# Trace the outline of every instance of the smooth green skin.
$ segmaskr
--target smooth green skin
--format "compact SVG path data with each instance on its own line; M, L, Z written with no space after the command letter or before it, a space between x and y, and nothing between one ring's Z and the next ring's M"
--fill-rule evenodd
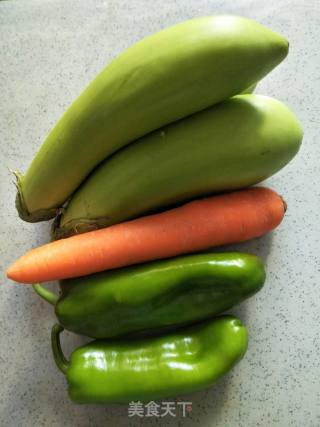
M256 256L239 253L203 253L154 262L79 278L61 281L62 296L55 302L56 295L48 302L55 303L55 311L60 324L73 332L95 338L108 338L140 331L147 331L189 324L222 313L260 290L265 280L265 273L262 261ZM47 295L41 295L45 300Z
M280 35L249 19L229 16L213 16L190 20L166 29L142 40L125 51L101 72L65 113L44 142L24 176L17 174L18 184L17 208L21 217L26 220L32 222L48 219L56 215L56 208L61 206L71 195L97 164L128 143L158 128L237 94L262 78L286 57L289 43Z
M94 341L74 351L71 355L70 362L64 360L58 340L60 330L58 325L53 329L52 338L53 352L57 365L66 375L69 386L68 390L70 398L76 403L128 403L132 401L147 401L176 396L202 389L211 385L230 370L245 355L248 340L246 328L239 319L231 316L224 316L161 336L136 340L122 340Z
M247 88L240 93L242 94L252 94L256 88L257 87L257 83L256 83L252 85Z
M255 184L267 178L281 169L293 158L299 149L302 138L302 129L295 115L282 103L274 99L259 95L238 95L215 106L152 133L146 136L117 153L110 159L102 163L75 194L55 225L53 233L56 238L63 237L96 228L107 226L137 217L163 207L168 207L180 202L217 192L242 188Z

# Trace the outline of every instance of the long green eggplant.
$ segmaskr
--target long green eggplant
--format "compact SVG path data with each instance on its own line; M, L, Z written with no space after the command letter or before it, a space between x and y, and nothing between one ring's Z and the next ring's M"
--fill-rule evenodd
M65 237L73 234L111 225L187 200L217 192L242 188L259 182L267 178L279 170L291 160L298 151L302 137L301 126L292 112L282 103L274 99L257 95L238 95L215 106L174 123L144 137L117 153L111 158L102 163L74 195L69 204L56 222L53 232L55 238Z
M164 30L137 43L125 51L101 72L65 113L44 142L24 176L16 172L18 192L16 205L22 219L32 222L44 220L55 216L57 210L71 195L97 164L128 143L152 131L239 93L262 78L284 59L288 51L288 42L280 35L249 19L230 16L213 16L190 20Z
M55 310L59 323L73 332L95 338L110 338L137 332L153 331L185 325L217 315L239 303L261 289L265 279L265 273L262 261L256 256L239 253L204 253L153 262L127 268L95 274L89 276L61 281L61 293L60 297L39 285L34 285L34 289L42 298L55 305Z

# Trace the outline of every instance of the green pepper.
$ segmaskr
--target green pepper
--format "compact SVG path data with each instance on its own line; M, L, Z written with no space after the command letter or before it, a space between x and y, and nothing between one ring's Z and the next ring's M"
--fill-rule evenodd
M66 360L61 350L59 335L63 328L59 325L55 325L52 330L52 347L55 360L58 367L66 376L69 386L68 390L70 398L76 403L127 403L133 401L147 401L176 396L198 390L209 386L226 373L243 357L247 348L247 333L246 329L239 319L231 316L222 316L187 328L178 330L165 335L142 339L94 341L77 349L71 354L70 361Z
M37 293L55 305L55 312L60 323L68 330L95 338L106 338L124 335L135 332L162 329L188 324L208 318L221 313L258 291L264 283L265 275L262 261L254 255L235 253L203 253L138 265L130 267L62 281L61 286L62 293L60 298L38 285L33 286Z

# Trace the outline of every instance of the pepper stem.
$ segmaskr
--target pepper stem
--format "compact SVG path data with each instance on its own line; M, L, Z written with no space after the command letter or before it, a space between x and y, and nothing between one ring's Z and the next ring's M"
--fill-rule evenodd
M32 286L35 292L42 298L49 303L53 305L55 305L57 302L59 298L59 296L43 287L41 284L33 284Z
M60 334L64 329L61 325L57 324L56 324L52 327L51 336L51 340L52 350L55 362L57 366L60 370L62 373L67 374L70 362L66 359L62 351L61 347L60 338Z

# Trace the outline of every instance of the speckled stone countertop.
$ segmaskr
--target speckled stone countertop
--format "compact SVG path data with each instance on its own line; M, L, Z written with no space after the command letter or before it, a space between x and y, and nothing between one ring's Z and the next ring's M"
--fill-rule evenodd
M1 192L0 205L1 249L0 259L2 269L24 251L49 240L49 223L30 224L19 221L14 206L15 190L10 168L25 171L38 146L66 108L103 66L122 50L144 36L172 24L192 17L217 13L233 13L253 18L285 35L290 41L289 57L259 85L257 92L276 97L288 104L301 120L305 133L302 149L292 163L266 183L285 197L289 207L281 227L271 234L235 248L260 255L266 261L268 278L263 291L232 311L247 324L250 338L247 355L235 369L215 386L205 391L179 398L184 401L192 401L193 407L185 418L177 411L176 417L154 418L128 418L128 407L114 405L104 406L74 405L68 400L65 378L56 368L52 359L49 336L54 317L52 307L39 299L28 286L16 285L2 278L0 304L0 427L114 426L139 425L175 425L224 427L289 426L316 427L320 425L320 266L319 257L320 211L319 168L320 150L319 101L320 79L320 8L318 0L272 0L268 2L256 0L152 0L85 0L22 0L0 2L0 104ZM84 339L65 332L62 344L67 354Z

